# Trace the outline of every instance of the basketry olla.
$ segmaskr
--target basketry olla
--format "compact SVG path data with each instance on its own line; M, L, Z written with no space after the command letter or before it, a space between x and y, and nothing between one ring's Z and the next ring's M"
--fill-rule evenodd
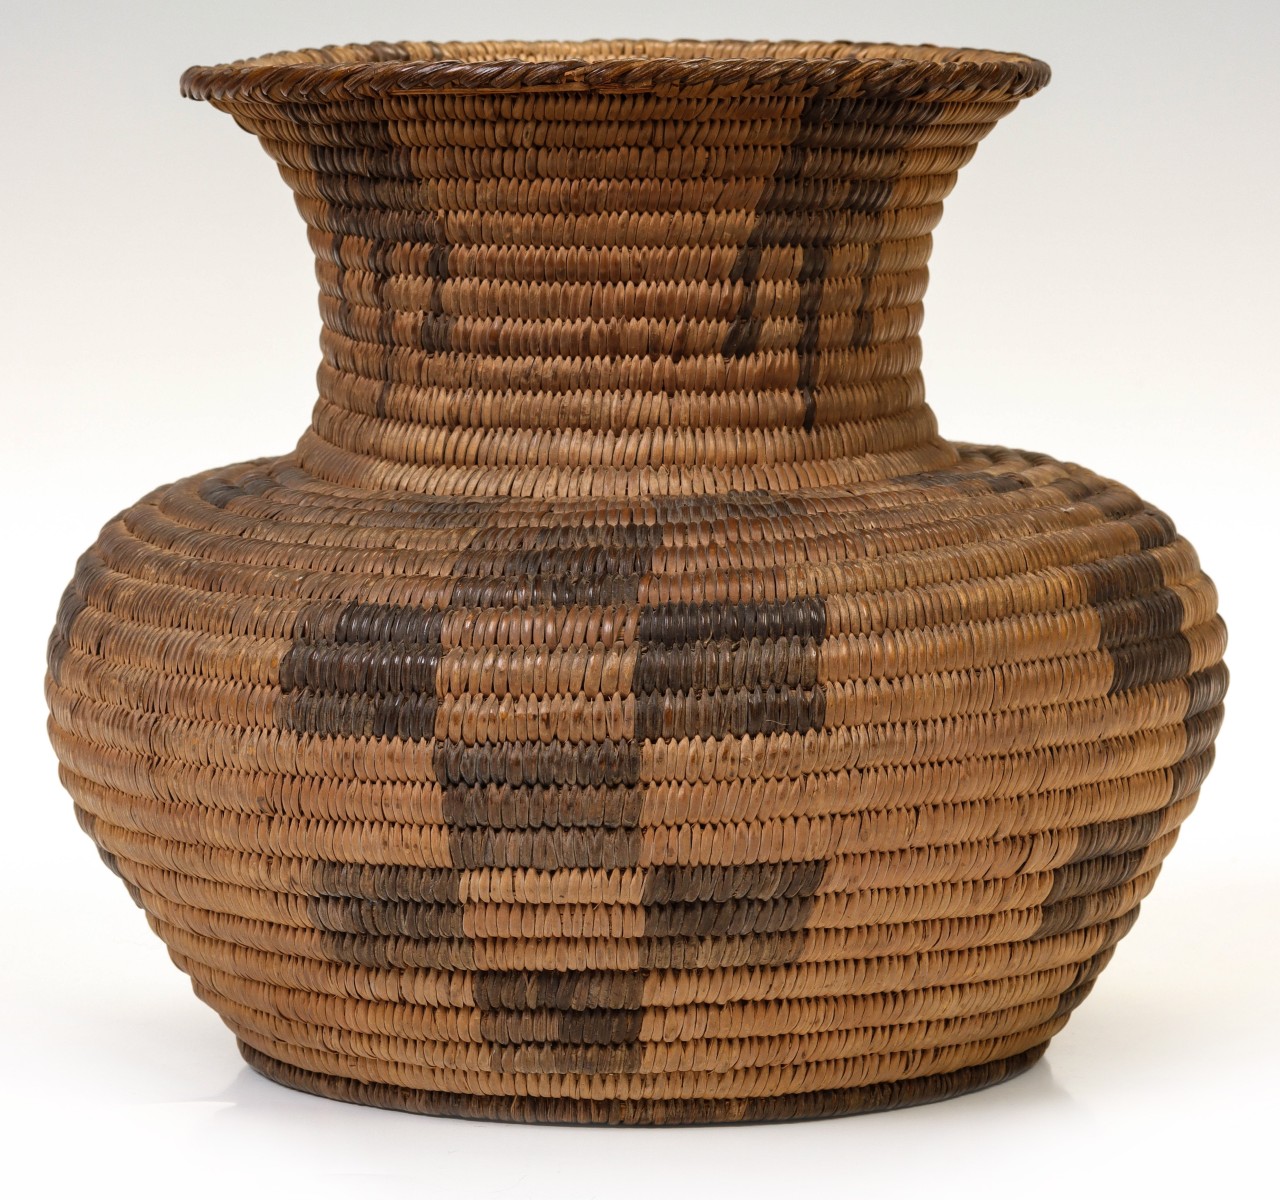
M50 731L80 822L256 1070L322 1095L415 1111L533 1121L676 1123L820 1116L930 1101L997 1082L1031 1065L1089 990L1138 912L1210 766L1227 680L1215 590L1170 519L1118 483L1042 454L945 441L924 398L918 334L932 230L959 169L994 123L1048 80L1044 65L1020 55L845 43L378 44L277 55L187 73L183 84L258 136L294 191L316 254L324 331L314 419L294 451L163 485L110 521L78 565L48 647Z

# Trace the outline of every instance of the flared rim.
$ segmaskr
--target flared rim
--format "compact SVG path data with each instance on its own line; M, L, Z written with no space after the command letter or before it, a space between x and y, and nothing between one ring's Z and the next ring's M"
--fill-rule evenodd
M213 66L192 66L181 77L184 96L217 102L320 103L429 92L592 91L710 94L800 94L936 100L1017 100L1035 93L1050 80L1046 63L1023 54L965 48L861 42L729 41L676 40L509 41L497 42L373 42L268 54Z

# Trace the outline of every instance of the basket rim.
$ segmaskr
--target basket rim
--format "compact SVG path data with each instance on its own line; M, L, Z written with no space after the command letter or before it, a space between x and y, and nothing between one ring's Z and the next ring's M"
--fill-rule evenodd
M1050 81L1049 65L1022 53L895 43L716 40L599 39L582 41L388 42L357 43L267 54L216 65L190 67L180 78L183 96L220 103L318 103L440 92L582 91L715 95L819 95L936 101L1012 101L1032 95Z

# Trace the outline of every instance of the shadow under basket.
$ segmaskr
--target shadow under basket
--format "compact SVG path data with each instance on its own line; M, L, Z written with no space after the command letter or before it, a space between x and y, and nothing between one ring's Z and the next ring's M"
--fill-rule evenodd
M775 1120L872 1111L947 1098L1004 1080L1036 1062L1128 932L1209 770L1228 679L1215 588L1169 518L1118 483L1044 454L945 440L925 399L918 341L932 232L959 169L998 120L1048 81L1045 64L1018 54L848 43L633 42L346 45L189 70L182 85L256 134L294 192L317 259L323 354L312 421L291 453L205 472L156 489L111 520L79 562L48 646L50 733L81 824L255 1069L288 1086L344 1100L426 1113L523 1121L650 1124Z

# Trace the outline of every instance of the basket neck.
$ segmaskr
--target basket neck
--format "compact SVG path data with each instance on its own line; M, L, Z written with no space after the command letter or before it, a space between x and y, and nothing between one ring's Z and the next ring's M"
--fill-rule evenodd
M329 104L255 104L234 108L238 122L257 133L294 191L317 257L323 331L318 403L297 451L306 469L338 485L443 493L594 496L830 486L939 469L956 461L924 399L918 338L932 232L957 171L1012 101L987 102L524 92L407 95Z

